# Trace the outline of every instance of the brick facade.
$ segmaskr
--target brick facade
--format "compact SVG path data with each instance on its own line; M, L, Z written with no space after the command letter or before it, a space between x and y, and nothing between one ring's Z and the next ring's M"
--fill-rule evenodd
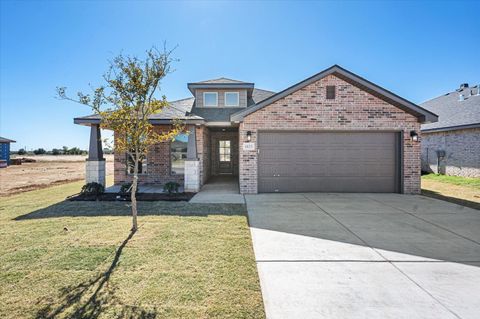
M428 172L439 173L449 175L469 177L480 177L480 128L466 129L440 132L422 133L422 170ZM438 161L437 151L445 151L445 156Z
M204 126L197 126L196 129L197 157L198 156L200 163L200 180L202 185L207 181L211 174L210 163L211 156L211 152L210 131Z
M333 75L329 75L245 117L244 121L240 123L239 134L240 145L239 150L240 163L239 172L240 192L246 194L257 193L257 153L253 151L244 151L241 146L246 140L247 130L252 132L251 142L257 143L258 130L308 130L312 131L329 130L380 130L399 131L403 132L403 193L420 193L420 143L411 141L410 131L420 132L420 124L416 117L384 101ZM330 100L325 99L327 85L336 85L336 99Z
M182 185L184 181L184 175L176 175L171 173L170 164L170 142L163 142L157 144L150 149L147 155L147 174L139 174L139 184L165 184L166 182L175 181ZM114 184L121 184L127 182L131 182L133 175L127 174L126 163L127 158L125 153L116 152L114 155ZM156 132L161 132L170 128L168 125L160 125L155 127ZM114 133L114 138L118 137L118 133Z

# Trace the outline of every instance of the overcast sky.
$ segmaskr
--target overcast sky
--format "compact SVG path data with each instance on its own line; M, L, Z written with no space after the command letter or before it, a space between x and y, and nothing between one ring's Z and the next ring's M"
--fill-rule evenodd
M55 99L55 86L67 86L71 91L86 90L89 84L98 85L110 59L120 52L142 56L145 50L153 45L161 47L164 40L170 48L178 45L174 56L181 60L175 65L176 71L163 80L162 93L172 100L190 97L186 83L224 76L254 83L258 88L279 91L334 64L339 65L414 102L419 103L455 89L463 82L480 83L479 2L420 2L299 2L185 2L113 1L95 2L1 1L0 48L0 135L17 141L11 148L51 148L64 146L87 148L89 128L73 124L73 117L87 115L91 111L83 106Z

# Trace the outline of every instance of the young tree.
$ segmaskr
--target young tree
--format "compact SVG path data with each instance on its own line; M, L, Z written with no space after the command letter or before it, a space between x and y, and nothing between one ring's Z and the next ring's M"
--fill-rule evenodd
M93 89L93 93L89 94L78 93L76 99L67 96L65 87L58 87L57 91L59 98L77 102L91 107L95 113L101 116L101 127L115 131L114 151L118 152L127 153L133 163L133 177L131 191L132 231L136 231L138 227L137 220L137 205L136 194L138 186L139 161L146 155L148 150L152 145L170 140L174 141L175 136L185 131L182 121L174 120L168 130L160 132L155 131L149 120L150 116L164 111L169 105L165 96L157 99L156 94L160 89L161 80L172 71L171 65L174 60L171 56L172 51L152 49L146 50L146 56L143 60L135 56L118 55L110 63L109 69L104 76L105 85Z

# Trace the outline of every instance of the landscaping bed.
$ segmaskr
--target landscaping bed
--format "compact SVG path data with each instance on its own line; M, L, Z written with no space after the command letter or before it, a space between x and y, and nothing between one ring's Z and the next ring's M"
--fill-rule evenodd
M136 197L138 201L189 201L196 193L185 192L187 193L178 193L174 194L162 193L137 193ZM92 194L84 194L80 193L67 198L70 201L121 201L130 202L131 200L130 194L112 193L105 193L96 195Z

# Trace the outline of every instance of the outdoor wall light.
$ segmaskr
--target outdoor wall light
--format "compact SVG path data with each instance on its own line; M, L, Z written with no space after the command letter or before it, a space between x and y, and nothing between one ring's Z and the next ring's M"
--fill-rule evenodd
M411 131L410 134L411 140L415 142L418 142L419 138L418 133L415 131Z
M247 131L247 135L246 133L247 138L247 142L250 142L251 141L251 137L252 133L251 131Z

